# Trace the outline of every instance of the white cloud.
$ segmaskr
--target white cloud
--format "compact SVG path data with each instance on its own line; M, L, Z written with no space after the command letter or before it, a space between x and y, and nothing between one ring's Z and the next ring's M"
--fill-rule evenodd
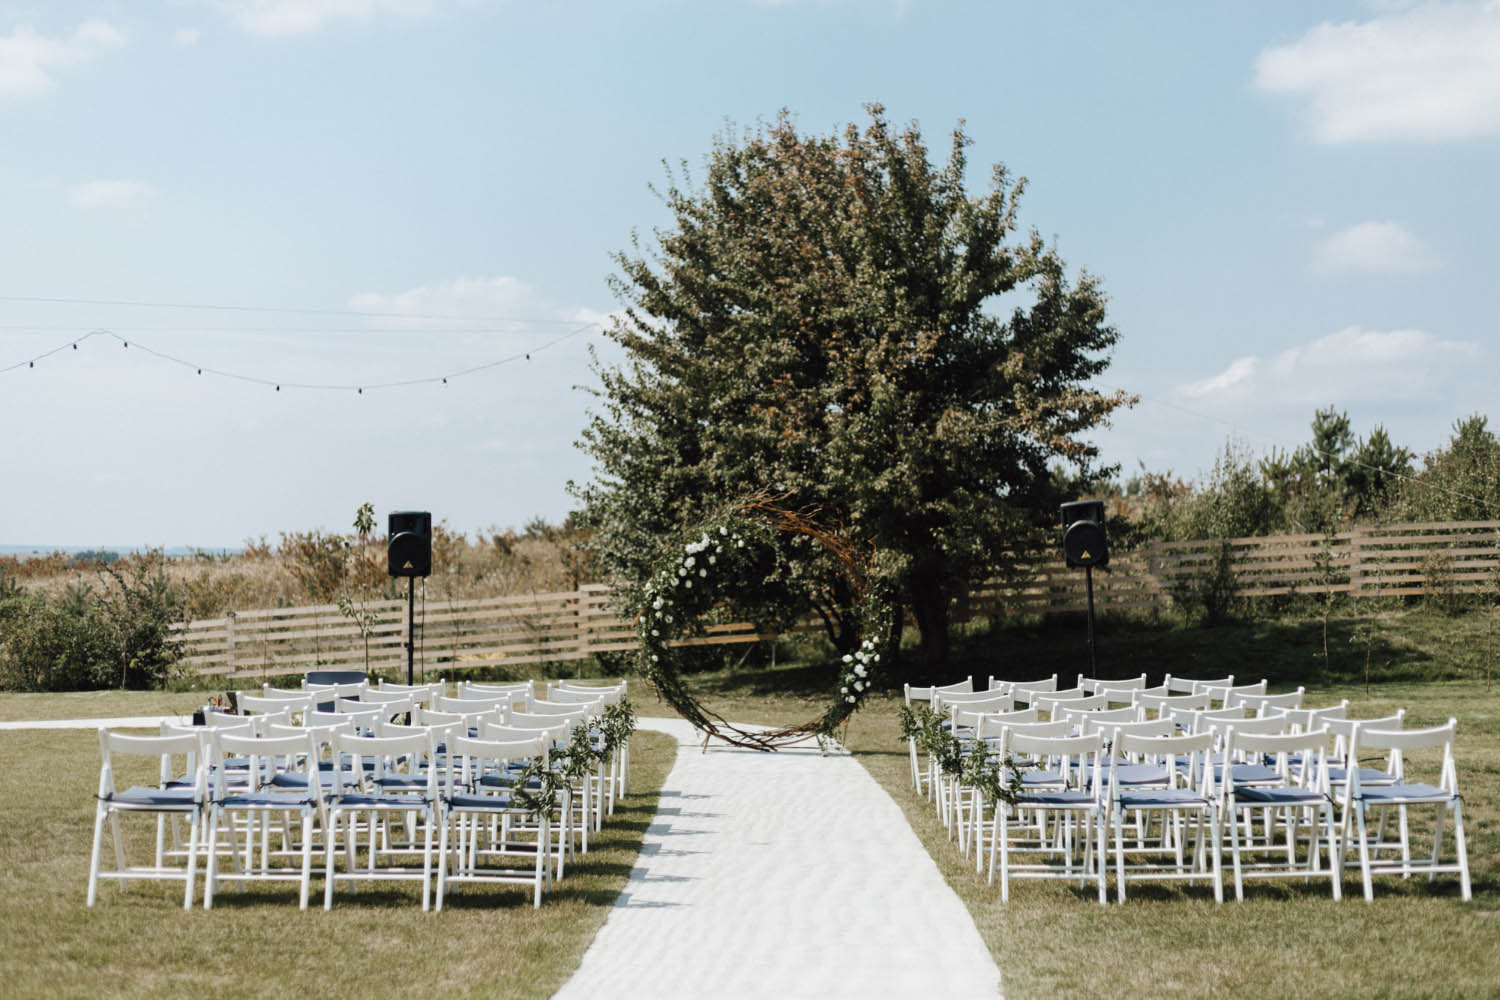
M184 27L177 29L174 33L174 41L178 44L184 46L189 46L194 45L200 40L200 30L195 27Z
M1434 250L1399 223L1388 221L1368 221L1339 230L1315 248L1312 265L1316 272L1332 275L1411 275L1434 270L1442 266L1442 260Z
M457 317L510 327L538 327L566 332L570 324L606 323L608 315L583 307L566 307L550 302L529 284L514 276L463 276L416 287L397 293L360 292L349 299L350 308L355 311L386 315L379 323L389 326L394 313L399 325L415 327L451 325Z
M103 20L90 20L81 24L69 35L50 37L39 35L27 27L17 27L7 36L0 36L0 98L35 96L49 92L57 85L57 71L73 68L88 61L104 50L121 45L126 40L120 31Z
M1255 63L1255 85L1263 91L1301 100L1312 137L1323 143L1381 140L1434 141L1500 134L1500 0L1474 3L1432 3L1375 17L1365 22L1322 23L1292 43L1262 50Z
M214 0L214 4L240 29L250 34L269 37L311 34L337 22L365 22L381 16L420 16L431 13L435 0Z
M1331 403L1347 405L1361 401L1386 405L1396 403L1433 405L1463 395L1481 365L1476 363L1485 353L1477 343L1442 339L1422 329L1371 331L1353 326L1287 349L1265 359L1253 355L1235 360L1223 373L1178 387L1180 397L1251 404L1258 411L1284 404L1302 408Z
M76 207L85 209L102 208L121 208L136 204L148 199L154 194L154 189L147 185L136 181L112 179L98 179L74 185L68 191L69 201Z
M1181 388L1182 394L1191 398L1199 398L1219 394L1250 379L1256 372L1258 362L1254 355L1233 360L1223 372L1206 379L1188 384Z

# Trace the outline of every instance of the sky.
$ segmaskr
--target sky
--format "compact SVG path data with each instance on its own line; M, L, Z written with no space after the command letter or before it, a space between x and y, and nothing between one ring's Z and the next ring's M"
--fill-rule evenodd
M1071 269L1100 278L1120 340L1100 384L1142 397L1094 438L1120 468L1201 476L1231 437L1254 452L1304 443L1315 408L1346 409L1359 436L1379 424L1419 454L1444 445L1456 419L1495 411L1500 143L1500 2L1023 3L920 0L642 0L551 4L474 0L0 0L0 545L226 547L291 530L349 530L357 505L424 510L465 533L562 518L574 503L565 485L593 471L575 444L591 407L592 364L621 360L601 331L620 304L608 288L616 254L670 221L657 194L669 164L700 168L716 137L791 112L802 131L828 134L881 102L894 122L916 121L937 156L960 120L969 136L970 190L983 191L995 162L1028 179L1020 221L1054 241Z

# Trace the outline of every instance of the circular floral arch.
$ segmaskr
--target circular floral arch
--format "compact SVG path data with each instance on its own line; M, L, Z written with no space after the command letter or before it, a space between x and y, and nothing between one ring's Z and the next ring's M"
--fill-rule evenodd
M784 498L760 496L730 505L684 534L658 564L644 588L643 604L634 622L640 639L639 670L665 700L698 729L734 745L768 751L813 736L826 739L859 708L878 677L881 656L876 640L888 636L892 620L891 606L871 579L868 557L816 508L788 509L779 503ZM682 681L680 648L701 644L714 612L724 607L736 587L766 571L768 562L776 560L785 536L804 537L830 555L856 605L857 641L852 652L842 655L838 678L832 689L829 707L817 718L801 725L762 731L741 729L702 705Z

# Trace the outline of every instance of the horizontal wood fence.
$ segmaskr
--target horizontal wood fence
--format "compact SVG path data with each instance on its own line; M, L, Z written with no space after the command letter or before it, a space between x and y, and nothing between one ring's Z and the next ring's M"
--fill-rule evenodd
M1295 594L1346 594L1354 598L1500 593L1500 520L1365 527L1350 532L1156 543L1113 557L1108 572L1095 573L1095 601L1101 612L1154 614L1170 603L1173 590L1207 574L1226 544L1241 596L1262 597ZM587 584L576 591L470 600L425 601L416 625L417 656L427 670L453 670L582 660L595 654L636 649L632 628L613 605L611 587ZM317 668L365 668L367 652L371 669L400 672L406 661L406 602L398 600L365 604L367 634L335 605L241 611L221 618L181 623L173 627L184 653L183 666L199 674L237 680L298 673ZM1011 574L978 587L952 610L957 620L1077 612L1085 606L1084 573L1065 568L1058 553L1022 564ZM709 627L706 635L681 640L682 645L725 645L773 639L746 622ZM808 619L793 631L820 631L818 622Z

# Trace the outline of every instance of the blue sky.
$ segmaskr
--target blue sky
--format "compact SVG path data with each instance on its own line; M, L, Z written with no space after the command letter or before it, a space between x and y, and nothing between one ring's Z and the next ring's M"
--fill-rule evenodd
M0 370L96 330L113 331L0 377L4 493L0 544L235 546L248 537L314 527L345 530L357 504L428 509L462 531L563 516L570 503L563 484L590 474L574 443L588 407L588 349L616 357L596 327L617 306L606 285L613 253L667 220L649 185L663 182L662 161L700 164L716 133L792 110L802 129L826 133L881 101L894 121L916 120L940 154L956 121L966 121L974 186L997 160L1030 180L1021 219L1056 241L1069 265L1101 276L1121 339L1103 383L1144 396L1098 437L1110 461L1196 476L1232 433L1254 450L1300 444L1315 406L1347 408L1359 434L1379 422L1418 452L1442 445L1455 418L1494 410L1500 144L1500 3L961 3L828 0L527 4L497 0L0 0ZM363 392L291 389L292 382L356 386L434 376L513 357L513 361L449 382ZM214 377L142 352L141 347L273 384ZM86 304L75 300L254 307L251 311Z

